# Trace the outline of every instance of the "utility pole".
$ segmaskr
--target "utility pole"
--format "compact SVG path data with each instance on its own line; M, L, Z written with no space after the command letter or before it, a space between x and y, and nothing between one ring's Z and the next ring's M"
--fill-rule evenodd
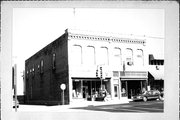
M13 82L14 86L14 90L15 102L15 110L17 113L17 65L15 63L14 68L14 84Z
M73 9L73 14L74 20L73 25L74 23L73 28L74 29L76 29L76 12L74 7Z
M103 75L102 66L100 66L100 73L101 85L101 91L102 89L102 85Z

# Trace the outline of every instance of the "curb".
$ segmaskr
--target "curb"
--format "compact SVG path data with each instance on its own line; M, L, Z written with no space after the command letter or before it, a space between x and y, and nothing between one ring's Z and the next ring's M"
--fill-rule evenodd
M82 102L70 103L72 104L65 106L70 108L77 107L81 107L96 106L106 105L121 104L125 104L130 102L130 100L123 101L121 100L122 101L118 100L112 100L110 101L104 101L98 102L100 101L96 102L98 101L82 101L84 102L80 101Z

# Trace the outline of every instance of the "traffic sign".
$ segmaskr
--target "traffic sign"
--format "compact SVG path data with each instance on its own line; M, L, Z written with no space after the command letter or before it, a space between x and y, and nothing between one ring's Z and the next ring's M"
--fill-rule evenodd
M66 85L65 84L61 84L60 87L63 91L64 90L66 89Z

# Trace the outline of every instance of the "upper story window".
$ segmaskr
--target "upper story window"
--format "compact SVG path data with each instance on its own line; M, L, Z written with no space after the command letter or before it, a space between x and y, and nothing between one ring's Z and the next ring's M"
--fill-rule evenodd
M78 65L82 64L83 60L82 62L82 47L79 45L74 45L72 48L72 62L74 65Z
M32 72L32 71L30 68L30 76Z
M126 64L130 66L134 64L133 61L133 50L131 48L127 48L126 51Z
M99 58L100 62L100 64L107 65L109 64L108 52L108 48L106 47L101 47L100 50Z
M29 71L27 67L26 73L26 77L28 80L29 76Z
M122 64L122 60L121 49L119 48L114 48L113 51L113 63L114 65L118 65L118 66Z
M136 56L137 54L136 59L136 64L139 65L144 65L144 54L142 49L137 49L137 53Z
M35 70L34 65L33 63L32 71L32 75L34 78L35 74Z
M164 60L162 59L155 59L153 55L151 53L149 56L149 65L164 65Z
M85 58L84 63L87 65L95 65L95 48L92 46L87 46L86 49L86 51L84 55L84 60Z
M155 60L151 60L149 65L164 65L164 60L154 59Z
M44 61L42 59L40 62L40 73L43 73L44 71Z
M40 72L40 65L38 63L37 68L38 72Z
M57 54L53 53L52 60L52 68L55 69L56 67L56 55Z

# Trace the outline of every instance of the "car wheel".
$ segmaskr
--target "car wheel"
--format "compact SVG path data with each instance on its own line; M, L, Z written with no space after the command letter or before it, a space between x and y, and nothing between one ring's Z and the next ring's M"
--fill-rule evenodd
M147 97L143 97L143 101L146 102L147 101Z

